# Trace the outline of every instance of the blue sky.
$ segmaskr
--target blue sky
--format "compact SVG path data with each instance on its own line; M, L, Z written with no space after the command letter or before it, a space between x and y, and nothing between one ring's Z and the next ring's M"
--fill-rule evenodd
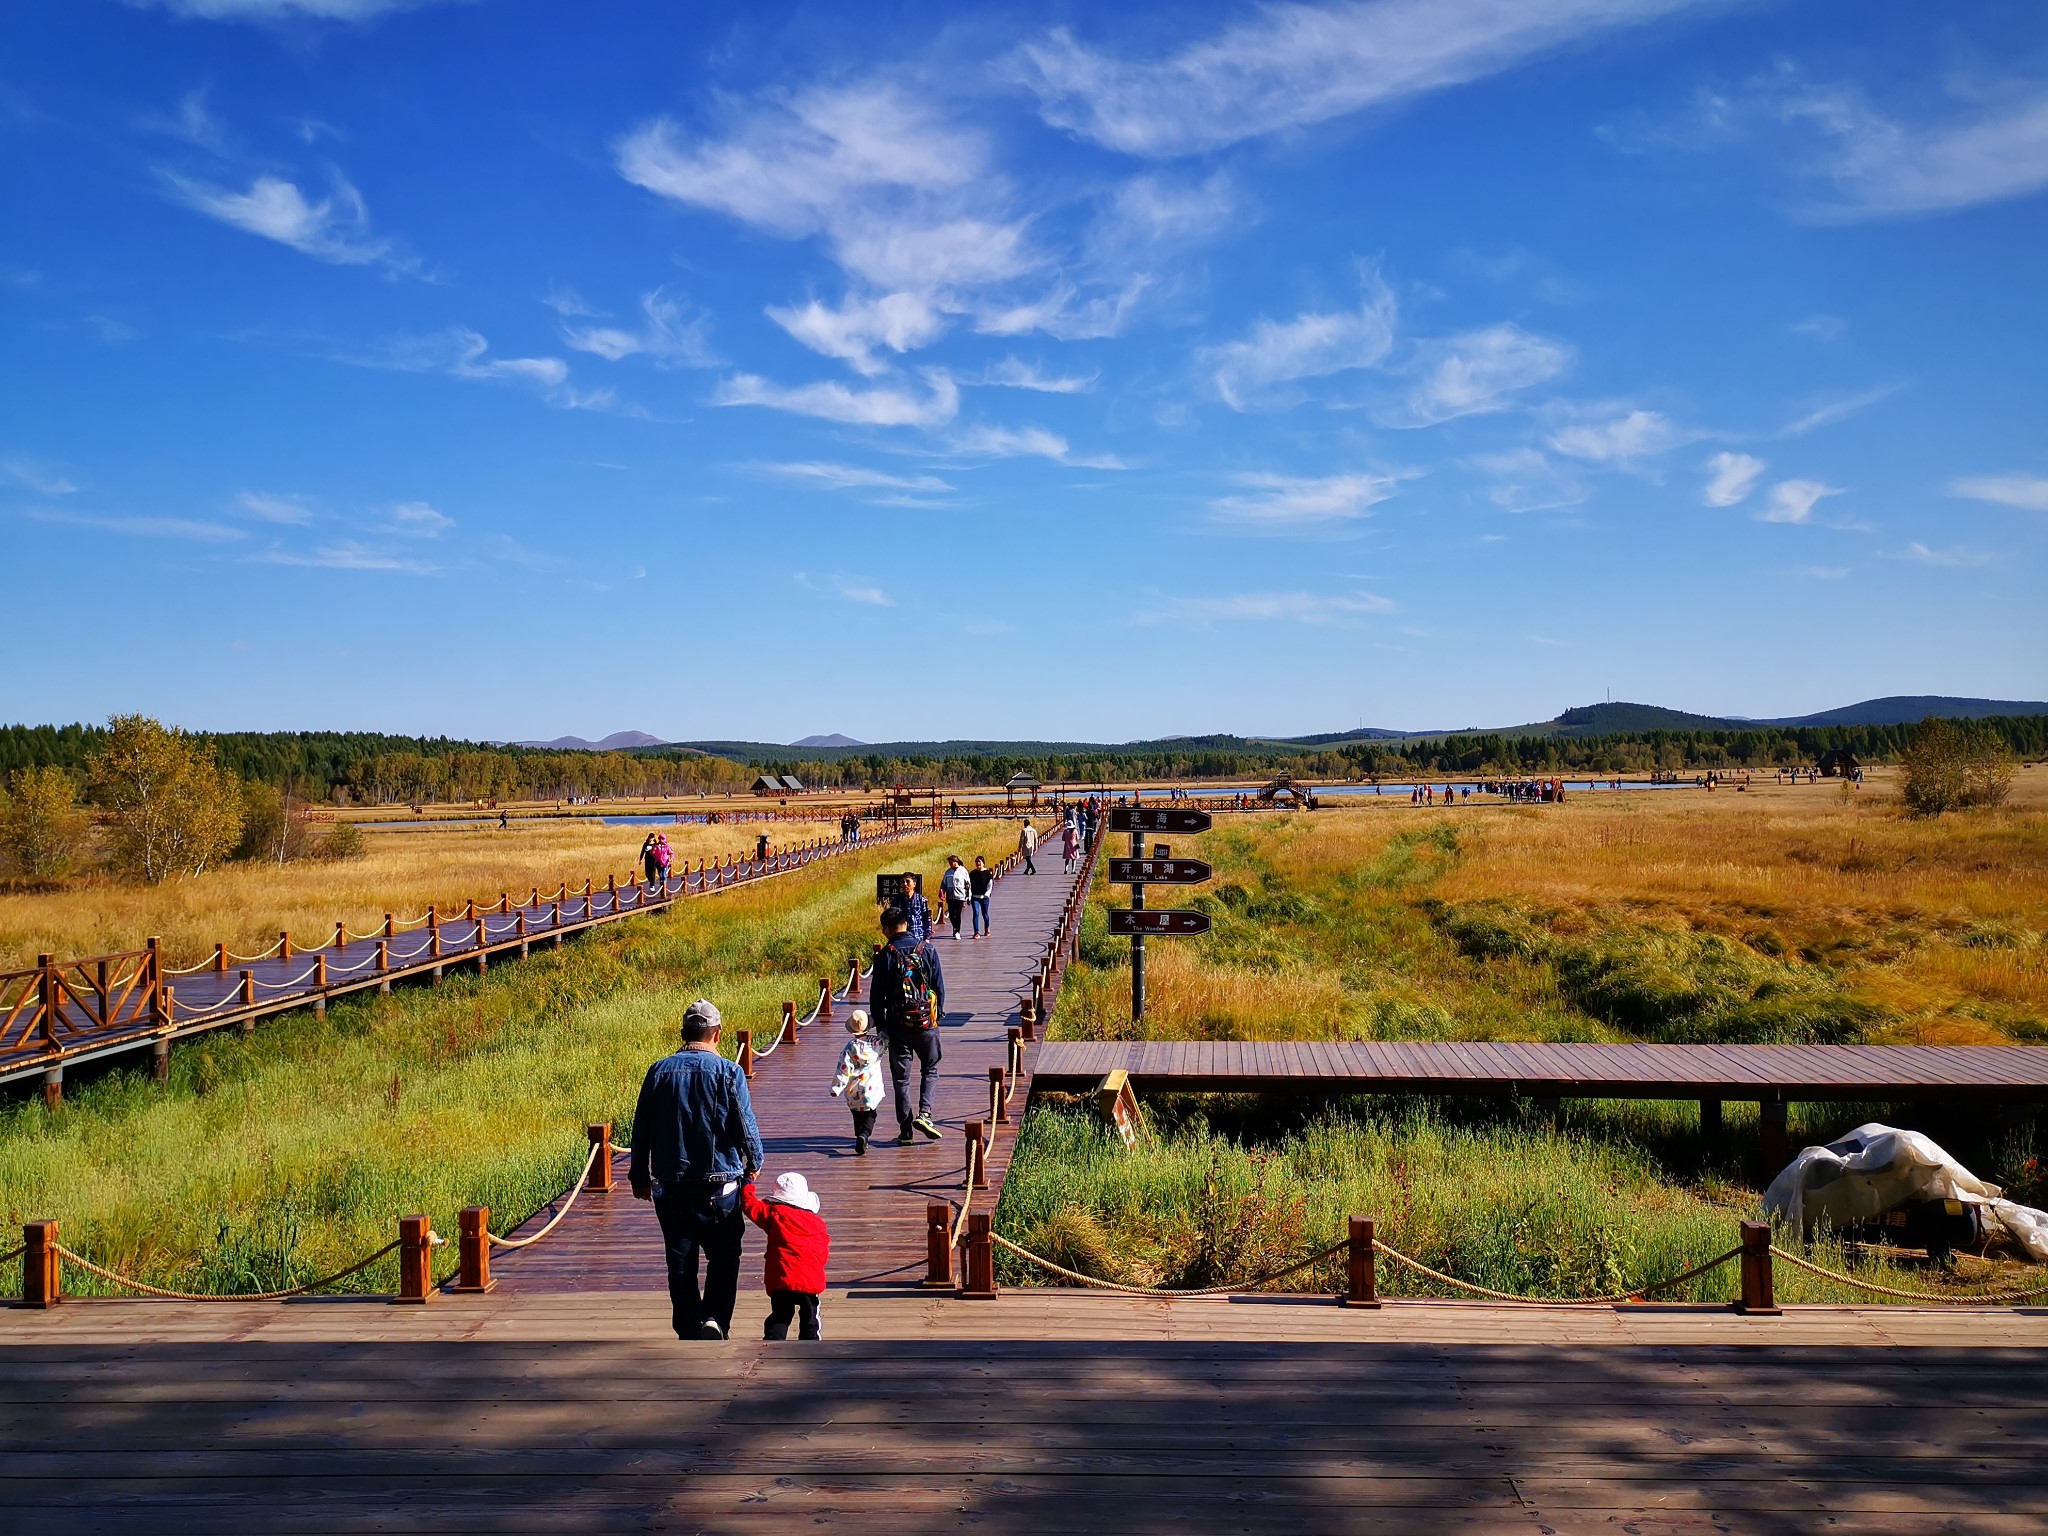
M2048 18L2036 3L1395 0L1264 6L673 5L600 0L23 0L0 15L1 516L10 620L0 719L61 721L140 709L198 728L360 728L497 737L642 729L667 737L1137 736L1517 723L1609 695L1716 713L1787 715L1885 693L2048 695Z

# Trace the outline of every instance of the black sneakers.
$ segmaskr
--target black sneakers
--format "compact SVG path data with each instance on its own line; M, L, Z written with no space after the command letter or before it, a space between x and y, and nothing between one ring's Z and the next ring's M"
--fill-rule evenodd
M927 1116L919 1115L911 1122L914 1128L932 1141L943 1139L944 1132Z
M854 1150L856 1156L865 1156L868 1148L868 1139L862 1135L854 1138Z

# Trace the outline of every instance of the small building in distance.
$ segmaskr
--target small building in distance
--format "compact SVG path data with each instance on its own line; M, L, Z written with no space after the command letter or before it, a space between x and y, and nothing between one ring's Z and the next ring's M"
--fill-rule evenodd
M1286 774L1281 774L1260 791L1257 798L1260 804L1278 806L1287 805L1310 810L1316 809L1318 803L1310 786L1299 783Z
M1817 764L1817 771L1821 776L1851 778L1858 772L1861 766L1855 757L1846 748L1835 748L1821 755Z
M786 792L797 793L804 793L804 787L796 776L786 774L781 776L780 781L781 788Z
M1028 773L1021 771L1012 775L1005 785L1006 805L1011 806L1015 805L1017 795L1022 792L1028 795L1030 806L1036 807L1041 786L1041 782Z
M764 773L757 776L752 785L752 792L762 796L782 794L786 792L781 780L777 775Z

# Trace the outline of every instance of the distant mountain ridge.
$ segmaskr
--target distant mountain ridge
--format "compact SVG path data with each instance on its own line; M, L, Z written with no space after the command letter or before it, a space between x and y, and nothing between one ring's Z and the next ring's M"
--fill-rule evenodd
M561 751L610 752L665 745L660 738L640 731L624 731L613 733L595 742L576 736L564 736L549 740L525 740L512 743L517 746L536 749Z
M840 733L805 736L790 745L800 748L851 748L865 746L866 743Z

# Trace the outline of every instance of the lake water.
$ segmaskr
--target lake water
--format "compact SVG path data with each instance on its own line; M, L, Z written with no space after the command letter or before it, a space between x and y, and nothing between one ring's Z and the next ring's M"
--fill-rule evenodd
M1339 796L1408 795L1419 786L1414 782L1384 782L1376 789L1371 785L1341 785L1315 788L1314 792L1319 799ZM1623 779L1618 787L1623 790L1666 790L1698 788L1689 781L1680 783L1656 783ZM1610 780L1563 780L1567 793L1595 790L1610 790L1615 787ZM1460 788L1478 781L1453 776L1448 779L1421 781L1424 785L1440 790L1446 781Z

